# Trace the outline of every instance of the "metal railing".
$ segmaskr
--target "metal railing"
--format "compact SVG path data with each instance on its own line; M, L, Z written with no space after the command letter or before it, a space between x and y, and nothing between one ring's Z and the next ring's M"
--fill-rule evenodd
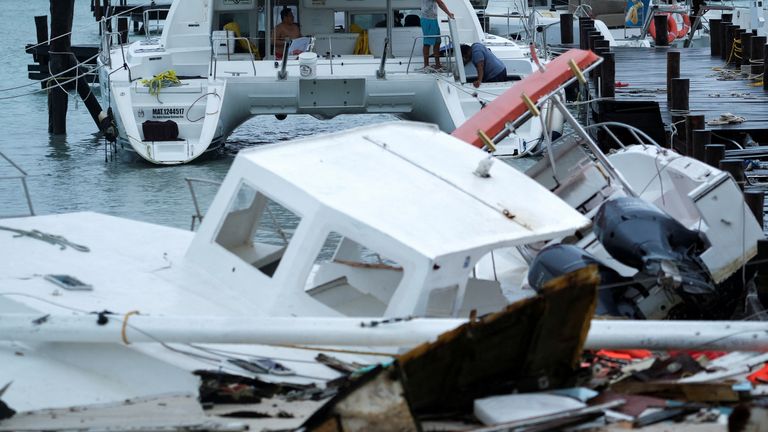
M197 222L201 223L204 217L201 211L199 203L193 184L195 182L211 185L220 186L222 182L204 179L192 178L184 178L187 184L190 191L193 203L195 210L195 214L191 218L191 225L190 230L194 231Z
M446 47L451 46L451 49L456 49L452 42L453 38L449 35L426 35L424 36L420 36L414 37L414 39L412 47L407 64L406 73L410 73L410 68L416 47L418 41L427 38L440 38L441 40L445 39L447 42ZM451 55L447 55L446 52L447 66L450 71L453 71L453 65L454 63ZM386 57L386 53L384 53L382 57ZM420 46L424 44L422 43Z
M0 151L0 156L12 166L20 174L0 177L0 180L12 180L19 179L21 182L27 205L30 214L16 215L0 215L0 218L9 218L16 217L33 216L35 215L29 192L28 186L26 181L27 173L20 167L4 154Z
M210 37L211 57L209 73L215 80L217 77L217 66L218 60L217 47L214 42L221 41L227 41L226 48L227 60L231 60L230 47L230 41L238 41L242 40L246 41L246 45L248 46L249 55L253 71L253 75L256 76L257 72L254 58L254 54L251 45L251 39L246 37L236 37L234 36L214 37L212 33Z

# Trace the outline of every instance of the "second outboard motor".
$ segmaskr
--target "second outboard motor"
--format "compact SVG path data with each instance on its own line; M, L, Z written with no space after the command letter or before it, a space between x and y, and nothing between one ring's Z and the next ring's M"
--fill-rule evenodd
M669 316L677 318L711 318L717 307L717 291L708 269L698 256L706 247L706 241L700 232L689 230L677 221L653 205L641 199L632 197L622 197L605 202L598 211L594 223L594 233L610 255L627 266L635 268L641 273L634 277L640 281L644 277L681 298L682 302L674 312L670 311Z
M528 282L531 287L538 292L550 280L574 271L579 270L591 265L597 265L600 278L600 287L598 293L598 303L596 315L603 315L624 316L630 318L644 318L631 299L640 293L632 287L634 279L623 277L614 270L583 249L573 245L565 244L548 245L538 253L530 266L528 274Z

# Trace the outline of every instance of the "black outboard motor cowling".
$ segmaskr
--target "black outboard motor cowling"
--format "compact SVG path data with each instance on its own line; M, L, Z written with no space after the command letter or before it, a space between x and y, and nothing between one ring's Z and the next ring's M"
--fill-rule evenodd
M583 249L573 245L565 244L548 245L538 253L530 266L528 274L528 282L531 287L538 292L549 280L592 265L597 265L600 278L600 288L598 292L598 305L596 315L603 315L624 316L630 318L644 318L631 300L632 296L625 296L630 290L635 296L638 292L630 289L634 279L624 277Z
M608 253L623 264L637 269L641 273L634 278L657 278L657 283L673 290L683 301L683 310L678 310L674 317L679 318L706 318L711 316L710 309L717 308L717 291L708 269L697 256L706 249L706 241L700 232L689 230L677 221L653 205L641 199L632 197L622 197L605 202L598 211L595 218L593 231Z

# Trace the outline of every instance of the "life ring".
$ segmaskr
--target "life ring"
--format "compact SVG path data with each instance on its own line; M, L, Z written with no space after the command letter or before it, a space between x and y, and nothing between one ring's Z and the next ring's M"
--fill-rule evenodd
M678 35L678 28L677 23L672 14L666 13L661 15L667 16L668 43L672 43ZM654 40L656 37L655 20L651 20L650 26L648 31L650 35Z
M681 19L681 24L679 29L677 32L677 38L682 39L687 37L689 32L691 28L691 24L690 17L684 13L679 14L675 14L681 16L682 20Z

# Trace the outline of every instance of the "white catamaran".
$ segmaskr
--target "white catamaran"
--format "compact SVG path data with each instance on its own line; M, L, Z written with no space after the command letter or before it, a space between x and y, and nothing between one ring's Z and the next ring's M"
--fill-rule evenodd
M442 47L483 42L506 64L509 82L483 84L479 89L472 86L474 66L463 67L459 50L445 50L442 61L445 70L434 73L416 73L423 65L421 27L417 24L421 3L417 0L323 0L174 0L160 34L126 45L111 45L113 34L105 30L100 60L102 93L119 129L118 146L156 164L176 164L188 162L221 146L233 130L254 115L273 115L279 118L292 114L307 114L323 119L345 114L390 113L408 119L435 123L444 131L451 131L518 80L537 68L527 52L510 40L484 33L468 0L445 0L455 18L450 20L442 10L439 14ZM275 30L284 9L292 10L303 36L277 44L281 36ZM542 136L539 123L531 122L517 131L521 146L529 146ZM289 53L283 58L278 54L285 50Z

